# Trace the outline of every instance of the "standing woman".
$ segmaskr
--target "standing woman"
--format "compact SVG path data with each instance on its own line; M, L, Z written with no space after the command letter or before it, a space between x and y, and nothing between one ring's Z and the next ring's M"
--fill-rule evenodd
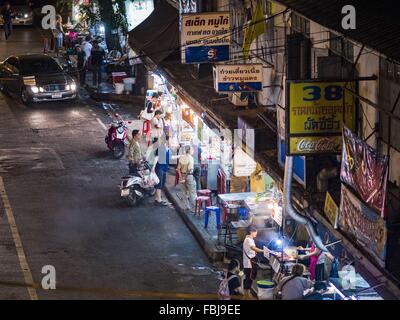
M61 15L57 15L56 17L55 32L54 31L55 37L55 53L58 55L60 51L63 47L64 36L64 32Z
M300 255L297 257L301 260L304 260L310 257L310 264L309 268L310 276L310 280L314 281L325 281L327 277L326 278L325 271L325 259L328 258L333 261L335 257L329 252L324 252L317 247L313 242L311 249L306 249L299 247L300 250L310 251L311 252L305 255Z

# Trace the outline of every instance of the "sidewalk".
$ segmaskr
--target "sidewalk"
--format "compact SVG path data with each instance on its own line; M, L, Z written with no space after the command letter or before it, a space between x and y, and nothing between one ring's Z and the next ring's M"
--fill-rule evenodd
M168 173L166 182L165 193L168 198L172 203L183 220L193 234L208 257L214 262L223 260L225 249L223 245L218 245L218 231L216 225L216 220L214 215L210 215L208 227L204 229L204 213L201 213L201 216L195 216L192 212L185 210L185 205L179 197L182 191L179 185L175 187L175 175Z

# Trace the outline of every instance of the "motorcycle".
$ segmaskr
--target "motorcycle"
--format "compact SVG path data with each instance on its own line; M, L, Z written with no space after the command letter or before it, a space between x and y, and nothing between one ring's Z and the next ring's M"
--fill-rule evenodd
M112 123L105 138L105 142L108 148L112 151L114 158L120 159L124 156L125 152L125 141L127 138L127 127L125 123L124 123L122 119L118 119L118 121Z
M140 200L141 200L146 196L155 196L155 190L154 186L158 183L158 178L155 174L151 172L151 169L147 161L143 161L138 165L137 174L123 177L120 186L121 197L132 207L136 206Z

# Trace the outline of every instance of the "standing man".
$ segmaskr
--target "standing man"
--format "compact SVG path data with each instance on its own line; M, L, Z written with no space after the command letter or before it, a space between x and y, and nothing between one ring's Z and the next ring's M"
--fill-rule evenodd
M254 225L250 225L247 230L247 235L243 243L243 264L245 277L244 284L244 290L246 298L252 299L251 290L252 284L255 279L256 281L257 273L257 265L254 260L257 253L263 253L262 249L257 248L254 240L257 236L257 229Z
M11 6L9 2L5 2L5 7L1 10L1 14L3 18L4 24L5 39L8 40L9 36L10 37L12 30L12 19L15 18L15 13Z
M196 199L197 198L196 189L196 183L193 176L194 164L194 160L192 154L192 150L191 146L185 146L185 154L179 158L177 169L180 178L180 182L183 184L183 188L185 201L189 201L188 202L187 208L192 211L194 211Z
M138 130L133 130L132 133L132 138L129 142L129 150L128 154L129 166L129 174L132 175L136 175L138 171L138 166L143 158L143 154L141 150L140 141L140 131Z
M78 45L76 48L77 58L77 68L79 76L80 86L82 87L85 85L86 81L86 57L85 53L82 49L81 46Z
M91 51L91 64L93 75L93 87L97 87L101 84L102 80L102 75L101 77L102 71L102 64L105 58L105 53L104 49L100 47L98 42L96 40L93 45L93 47Z
M163 122L161 118L162 114L162 112L159 108L158 110L156 110L153 118L151 121L151 125L152 139L154 139L155 138L160 139L163 133Z

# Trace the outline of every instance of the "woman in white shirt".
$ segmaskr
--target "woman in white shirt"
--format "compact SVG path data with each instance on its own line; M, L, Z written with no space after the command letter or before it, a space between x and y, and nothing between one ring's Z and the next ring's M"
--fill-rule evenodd
M256 256L257 253L263 253L263 250L256 247L254 239L257 237L257 229L254 225L250 225L247 230L247 235L243 243L243 264L245 277L244 282L244 290L246 298L251 298L250 288L251 290L253 280L255 280L257 275L257 266L253 260Z

